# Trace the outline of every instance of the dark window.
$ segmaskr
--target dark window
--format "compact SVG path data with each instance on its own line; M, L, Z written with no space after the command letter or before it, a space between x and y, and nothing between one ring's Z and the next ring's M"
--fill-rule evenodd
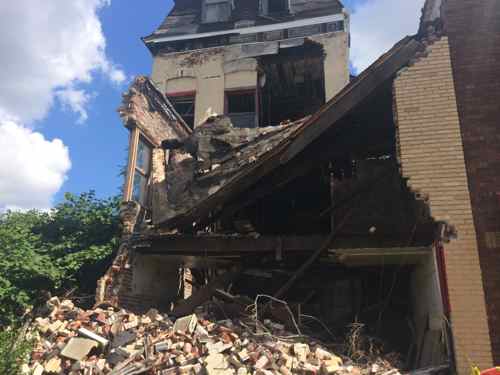
M205 0L204 11L204 22L206 23L225 22L229 20L231 16L231 2L227 0Z
M255 90L250 91L232 92L226 92L227 104L227 113L235 127L244 128L256 127L256 105Z
M174 106L176 110L181 116L189 126L192 130L194 128L195 110L195 94L190 95L176 96L169 96L170 101Z
M268 13L279 13L288 12L289 8L288 7L288 1L290 0L268 0Z
M255 113L255 91L249 91L247 92L238 92L230 93L232 92L227 93L228 107L228 114L235 113Z

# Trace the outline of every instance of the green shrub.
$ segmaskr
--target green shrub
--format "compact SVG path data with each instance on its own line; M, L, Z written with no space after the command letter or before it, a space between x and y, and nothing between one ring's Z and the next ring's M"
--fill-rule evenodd
M119 235L118 198L98 199L93 191L79 195L66 194L64 202L58 205L48 213L36 211L22 212L7 212L0 215L0 302L0 326L7 326L11 324L29 308L36 304L37 300L44 301L49 293L58 294L68 290L75 290L76 295L94 294L97 280L104 272L110 263L113 251L117 248Z
M22 373L21 369L23 364L27 362L29 354L34 346L31 341L23 338L22 335L21 329L15 329L11 328L0 331L0 374L5 375L18 375Z

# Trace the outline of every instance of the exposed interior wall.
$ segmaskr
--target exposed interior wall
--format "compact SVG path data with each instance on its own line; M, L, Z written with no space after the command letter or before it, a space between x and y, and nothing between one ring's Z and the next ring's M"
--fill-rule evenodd
M455 227L458 237L444 244L451 311L451 320L458 370L461 375L470 373L469 360L483 368L488 368L492 366L491 342L490 341L476 235L473 219L455 94L448 39L444 37L427 48L428 55L419 59L414 65L400 72L394 83L395 116L398 133L400 160L403 175L409 178L409 185L415 191L428 199L432 215L436 221L444 221Z
M131 296L137 296L152 301L152 306L146 306L167 309L170 307L170 303L174 302L178 294L178 290L180 278L179 270L180 265L168 258L164 257L145 256L136 254L132 266L132 275Z
M412 275L411 286L411 294L413 310L413 321L415 329L414 335L416 340L415 355L416 367L422 368L443 363L442 359L445 358L444 348L440 344L444 338L443 334L446 330L446 322L443 320L444 312L440 288L438 271L435 254L433 253L426 256L421 263L416 266Z

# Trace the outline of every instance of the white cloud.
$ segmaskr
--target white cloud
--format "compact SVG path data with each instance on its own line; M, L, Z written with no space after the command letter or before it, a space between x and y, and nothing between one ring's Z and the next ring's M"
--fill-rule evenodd
M10 120L0 120L0 210L7 209L22 209L31 208L46 209L52 206L52 197L61 187L71 166L68 149L61 140L56 139L51 141L46 140L43 135L21 126Z
M115 84L119 85L125 82L127 78L124 72L120 69L115 66L111 65L107 65L109 66L104 70L107 74L108 75L110 80Z
M54 94L57 89L73 85L77 82L91 82L93 72L100 71L114 82L120 82L125 75L107 58L105 52L106 42L97 12L110 2L105 0L47 0L43 1L23 0L0 1L0 49L2 53L2 68L0 74L1 89L0 94L0 108L19 117L21 121L27 123L44 118L53 103Z
M74 112L79 114L78 123L83 124L88 118L88 113L86 109L87 105L94 95L90 94L83 90L80 90L70 87L55 92L57 97L63 106L69 108Z
M71 166L68 149L61 140L48 140L33 128L36 122L44 119L57 98L61 105L77 113L81 122L88 118L87 109L93 95L86 90L86 84L91 83L94 75L99 72L114 84L123 83L126 78L125 73L106 57L106 42L98 15L99 9L110 4L110 0L46 0L42 1L24 0L0 1L0 48L2 52L0 74L0 210L5 207L30 208L49 208L53 196L61 187Z
M422 9L426 0L368 0L355 7L354 11L351 17L351 35L352 39L351 50L351 60L355 68L360 72L366 68L384 53L390 49L394 44L407 35L412 35L417 33Z

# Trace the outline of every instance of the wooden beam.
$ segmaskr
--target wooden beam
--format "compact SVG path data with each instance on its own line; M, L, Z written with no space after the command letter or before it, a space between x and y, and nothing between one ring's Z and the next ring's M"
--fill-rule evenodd
M258 238L238 236L187 236L173 235L153 239L137 240L135 246L136 251L141 254L199 256L231 255L261 253L275 253L279 251L283 253L311 252L318 248L324 240L325 236L263 236Z
M175 317L182 317L194 313L196 308L211 299L218 289L222 289L226 288L228 284L239 276L239 271L231 271L221 275L193 293L192 296L184 300L180 301L169 314Z
M125 180L124 193L123 200L127 202L132 199L133 181L135 172L135 168L137 157L137 152L140 133L137 127L133 127L130 132L129 139L129 150L127 170L126 181Z
M283 297L290 289L318 259L322 254L328 250L337 236L338 233L346 222L352 215L352 211L349 211L342 220L337 226L322 243L317 249L294 273L286 283L275 293L274 297L279 299Z

